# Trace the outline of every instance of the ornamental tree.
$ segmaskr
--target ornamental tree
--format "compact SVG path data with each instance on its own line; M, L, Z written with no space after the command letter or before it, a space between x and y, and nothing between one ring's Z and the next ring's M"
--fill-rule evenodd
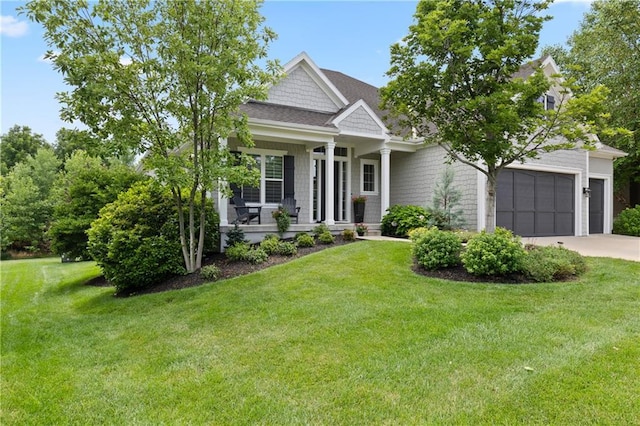
M627 202L632 206L640 201L640 4L640 0L607 0L592 3L591 8L585 15L580 27L567 40L568 49L561 46L546 47L543 52L552 54L565 75L576 79L576 93L588 92L601 83L612 91L606 102L607 109L612 112L612 122L633 131L633 137L627 138L598 135L604 142L629 153L626 157L617 159L615 163L615 182L617 187L629 183L635 188Z
M247 171L248 162L234 162L224 142L232 132L243 144L252 145L245 116L239 112L239 106L248 99L266 99L268 85L275 81L280 72L279 64L266 60L267 47L276 35L263 24L264 19L259 13L260 2L231 0L201 1L101 0L94 2L71 0L33 0L22 9L30 19L43 25L47 42L52 49L47 55L72 90L57 95L62 105L61 117L67 121L80 120L101 140L112 145L110 151L145 153L144 165L156 178L170 189L179 218L181 248L186 270L191 273L201 266L205 235L207 209L196 209L196 201L203 206L207 194L215 189L229 193L228 183L244 184L256 182L256 171Z
M590 148L596 140L593 136L597 129L607 134L613 131L607 127L603 103L608 91L600 85L581 96L571 96L571 82L555 75L548 79L540 66L526 79L517 77L516 73L535 53L542 23L549 18L540 14L548 7L549 1L517 0L442 0L438 1L422 1L417 5L414 24L410 26L409 33L402 41L391 46L391 67L387 73L391 80L382 90L382 105L390 111L394 119L391 125L399 129L411 129L414 136L424 138L425 142L439 144L447 153L451 161L459 161L477 169L487 177L485 229L491 232L495 227L495 203L497 179L500 171L510 164L539 156L543 152L580 147ZM552 110L546 110L538 100L555 85L561 95Z

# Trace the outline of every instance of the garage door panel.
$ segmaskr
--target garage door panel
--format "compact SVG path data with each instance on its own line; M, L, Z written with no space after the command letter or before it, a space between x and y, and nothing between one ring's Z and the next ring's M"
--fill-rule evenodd
M535 215L534 212L517 212L515 215L515 219L514 227L507 229L517 230L516 233L520 235L531 235L535 233L534 223L535 219Z
M511 169L500 174L498 180L496 207L496 225L510 229L521 236L574 235L575 197L574 175L534 171Z
M535 200L534 193L529 189L535 186L535 176L527 173L514 173L514 188L515 208L518 210L526 210L533 211L535 208Z

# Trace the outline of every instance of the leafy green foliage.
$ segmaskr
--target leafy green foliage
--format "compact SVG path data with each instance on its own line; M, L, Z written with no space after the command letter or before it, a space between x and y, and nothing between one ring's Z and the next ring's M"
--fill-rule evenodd
M319 234L317 238L320 243L325 244L332 244L335 242L335 238L330 232L326 231Z
M528 251L522 261L522 269L526 276L538 282L545 282L565 280L570 277L582 275L587 269L585 260L579 253L567 249L563 247L548 246L544 247L536 246Z
M637 205L633 208L628 208L622 211L616 218L613 223L613 233L618 234L640 237L640 205Z
M430 215L428 211L423 207L412 205L394 205L387 209L387 212L382 219L381 226L382 235L397 237L406 237L409 231L415 228L424 227L428 227Z
M211 281L216 281L220 278L221 272L220 268L215 265L211 264L213 265L207 265L202 267L200 271L201 278Z
M476 235L470 239L465 250L461 256L464 267L470 273L474 275L503 275L516 272L521 271L522 267L522 261L526 254L518 236L513 235L510 231L503 228L496 228L495 232L491 234L484 231Z
M283 256L295 256L297 253L297 247L295 243L287 241L279 241L278 245L276 249L275 254L277 254Z
M75 0L33 0L20 9L45 28L45 38L54 53L49 55L55 69L62 73L71 91L57 95L62 105L62 116L66 121L80 120L100 139L109 142L110 152L146 152L144 166L171 191L179 217L180 240L185 268L191 273L201 268L204 233L194 231L206 227L206 211L195 214L197 202L204 206L205 195L216 189L228 193L230 188L217 182L248 184L255 182L257 171L247 170L248 164L235 162L227 146L221 142L232 134L245 146L253 145L246 116L239 113L239 106L248 99L265 100L269 87L280 75L280 65L266 59L268 44L277 37L264 23L259 11L261 2L228 0L206 1L149 2L101 0L93 2L79 2Z
M8 249L33 251L48 251L48 242L47 232L53 213L53 204L51 194L52 188L60 163L50 148L39 148L35 156L27 156L24 161L15 165L6 177L2 177L2 195L0 199L2 244L1 248L3 252Z
M492 231L495 225L495 198L497 177L502 169L515 162L535 158L544 152L573 148L577 145L591 146L595 143L592 137L599 130L612 134L617 132L607 126L607 111L603 104L609 90L600 86L580 96L570 96L571 81L555 76L546 76L541 66L531 64L534 73L525 79L513 77L535 53L542 24L548 18L542 14L551 1L519 0L496 0L491 2L458 0L423 0L417 4L414 23L403 40L391 46L391 67L387 74L392 80L381 90L383 107L389 109L395 119L389 122L400 133L423 137L426 143L437 143L447 152L451 160L461 162L477 169L487 176L485 229ZM553 86L559 96L554 110L545 110L538 101Z
M244 260L252 264L260 264L265 262L268 258L268 254L264 250L259 247L252 247L246 252Z
M2 135L0 139L0 150L1 154L0 163L0 174L4 176L17 164L26 161L29 156L35 157L39 149L44 148L50 148L43 136L39 134L33 133L30 127L14 125L7 133Z
M439 269L457 265L460 263L460 253L462 249L462 243L458 236L451 232L438 230L437 228L433 228L425 232L422 232L413 240L412 253L418 264L429 270Z
M349 229L344 229L342 232L342 238L346 241L355 241L355 233L353 230Z
M315 245L315 241L313 237L307 233L301 232L302 233L298 233L295 237L295 241L299 248L300 247L312 247Z
M603 142L625 151L630 155L616 160L614 183L618 186L633 182L640 186L640 123L638 116L638 105L640 105L640 46L640 0L608 0L593 2L577 30L567 40L568 49L562 46L545 47L542 52L553 54L556 61L566 75L576 80L576 93L588 92L602 83L612 92L605 102L612 125L627 128L633 132L633 136L625 138L614 136L601 131L598 135Z
M279 206L277 209L272 212L272 216L276 221L278 232L281 236L289 229L291 221L288 212L283 206Z
M262 242L260 244L260 248L264 250L269 255L277 253L279 245L281 241L277 236L273 235L266 235Z
M180 243L176 237L175 220L176 213L170 193L152 181L135 183L127 192L120 194L115 202L108 204L100 210L99 218L93 222L88 232L88 249L90 254L100 267L106 279L114 285L119 293L131 293L171 274L180 274L185 272L182 260Z
M247 258L247 254L250 250L250 246L248 242L238 242L226 247L225 254L227 258L233 261L243 261Z
M75 150L65 163L64 170L56 181L53 191L53 197L55 201L52 224L49 230L52 251L60 255L64 254L70 257L88 259L87 244L88 240L86 232L90 227L93 220L97 219L100 209L109 203L115 201L120 193L125 191L134 183L144 178L131 168L120 164L106 165L101 159L90 156L81 150Z
M326 224L322 223L314 227L312 231L314 236L317 238L322 234L325 233L330 233L330 230Z

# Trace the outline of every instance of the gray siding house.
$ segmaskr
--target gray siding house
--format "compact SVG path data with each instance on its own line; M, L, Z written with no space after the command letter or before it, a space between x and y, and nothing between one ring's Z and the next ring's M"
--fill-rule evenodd
M268 99L264 102L250 101L241 107L247 115L255 146L249 150L232 137L226 141L230 149L253 155L261 169L261 182L258 188L236 188L236 194L244 199L247 206L262 206L260 224L243 225L248 235L255 234L254 241L276 229L271 213L285 197L295 198L300 209L298 224L292 225L291 232L309 230L321 221L336 230L353 227L354 217L351 197L367 196L364 222L376 226L389 206L396 204L430 205L435 186L445 167L445 151L438 146L428 146L419 140L393 135L384 123L377 88L336 71L320 69L304 51L284 66L286 77L270 88ZM495 225L506 227L523 236L576 235L611 232L613 207L613 160L625 153L599 143L596 150L575 149L544 154L540 158L511 166L499 176ZM462 204L468 229L479 230L483 228L485 212L485 175L466 165L454 162L455 186L463 192ZM236 211L228 199L217 193L222 233L232 225L236 219ZM521 68L524 77L539 65L550 75L558 73L558 68L549 56ZM554 88L545 99L553 108Z

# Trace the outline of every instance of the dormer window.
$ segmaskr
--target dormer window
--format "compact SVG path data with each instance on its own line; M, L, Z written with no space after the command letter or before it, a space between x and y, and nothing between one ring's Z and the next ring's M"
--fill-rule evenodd
M545 110L554 110L555 108L555 100L554 96L547 94L546 94L538 98L538 102L542 103L544 107Z

